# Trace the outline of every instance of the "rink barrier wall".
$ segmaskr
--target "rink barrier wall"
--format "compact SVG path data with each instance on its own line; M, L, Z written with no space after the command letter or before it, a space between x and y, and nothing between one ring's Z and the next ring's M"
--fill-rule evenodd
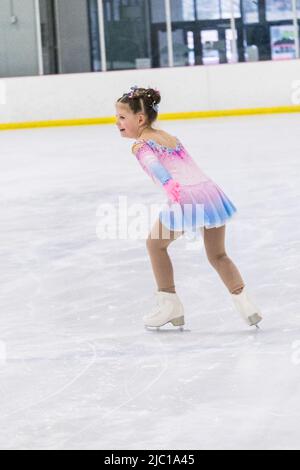
M267 108L240 109L192 112L172 113L166 113L159 115L158 121L172 120L196 119L240 116L288 113L300 113L300 105L296 105L292 106L286 106ZM92 125L115 124L115 117L104 117L102 118L69 119L61 120L39 121L0 124L0 130L13 130L31 128L58 127Z
M266 114L300 112L300 60L283 60L186 67L166 67L155 69L135 69L116 71L46 75L41 76L0 78L0 130L46 127L115 124L115 101L134 85L158 88L163 96L158 121Z

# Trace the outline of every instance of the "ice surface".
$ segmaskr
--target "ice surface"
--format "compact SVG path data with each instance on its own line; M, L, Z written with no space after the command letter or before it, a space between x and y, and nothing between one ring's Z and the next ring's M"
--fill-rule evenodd
M145 331L141 317L153 307L155 286L144 240L100 240L97 235L97 208L103 203L116 203L119 195L127 196L130 202L163 203L164 197L142 171L130 150L132 141L121 138L114 126L71 127L0 132L0 189L1 211L0 252L1 311L0 320L0 449L300 449L300 225L299 221L300 173L299 114L166 122L159 125L179 138L202 168L218 183L238 208L238 216L227 225L227 252L238 266L249 289L264 313L265 320L260 331L246 327L235 311L227 290L206 259L201 238L192 244L181 237L169 249L173 262L178 293L186 308L186 330L182 333L170 326L158 332Z

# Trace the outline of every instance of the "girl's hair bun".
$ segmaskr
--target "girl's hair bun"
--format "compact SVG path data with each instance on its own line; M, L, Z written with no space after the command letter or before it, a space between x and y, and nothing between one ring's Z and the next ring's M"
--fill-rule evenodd
M152 103L159 104L161 101L161 97L160 93L157 89L149 88L148 88L145 93L147 97L147 98L151 99Z
M159 90L150 87L146 88L140 88L136 85L131 88L129 93L124 93L122 97L117 100L117 102L128 104L133 113L143 112L147 115L148 121L151 125L157 118L159 109L157 108L161 101L161 95Z

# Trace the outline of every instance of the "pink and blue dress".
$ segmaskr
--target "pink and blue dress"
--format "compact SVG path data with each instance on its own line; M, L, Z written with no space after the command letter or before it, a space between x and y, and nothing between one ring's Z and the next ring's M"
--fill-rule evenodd
M223 226L237 211L236 207L217 184L203 172L176 136L177 144L175 148L166 147L159 144L152 140L137 140L133 144L141 144L135 154L138 161L146 173L151 177L155 184L161 186L171 179L177 181L180 185L180 203L174 203L169 199L163 210L160 211L159 216L162 223L170 230L190 231L194 232L201 227L211 228Z

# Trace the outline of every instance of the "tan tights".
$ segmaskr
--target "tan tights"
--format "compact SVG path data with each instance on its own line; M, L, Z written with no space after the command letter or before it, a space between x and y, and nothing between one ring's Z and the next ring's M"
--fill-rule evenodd
M160 291L175 293L176 291L174 279L173 267L167 250L168 246L185 232L178 232L170 231L158 220L154 225L149 235L146 243L158 289ZM204 227L201 231L203 238L207 257L209 262L217 272L230 293L237 294L241 292L245 285L241 276L237 268L230 258L227 256L225 248L225 230L226 224L221 227L208 229Z

